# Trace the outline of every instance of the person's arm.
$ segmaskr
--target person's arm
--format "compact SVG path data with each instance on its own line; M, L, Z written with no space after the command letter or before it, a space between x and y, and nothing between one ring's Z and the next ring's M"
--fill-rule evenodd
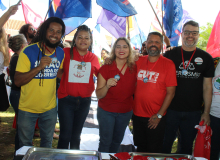
M202 125L210 125L210 115L209 117L210 110L212 99L212 78L203 78L203 92L204 108L204 112L201 117L201 121L204 120L204 124Z
M28 83L42 70L47 66L49 66L52 60L52 58L45 56L41 58L39 66L38 66L34 68L28 72L23 73L21 72L16 71L15 74L14 78L14 82L17 87L19 87Z
M158 110L158 114L159 114L163 116L163 115L166 111L170 104L175 94L176 86L170 86L172 87L168 87L166 88L167 92L166 96L162 105L159 111ZM149 118L148 128L153 129L155 129L159 123L161 119L158 118L156 113L155 115L151 116L150 120Z
M12 6L2 15L2 17L0 19L0 28L2 28L5 23L6 23L10 16L15 14L16 13L18 9L18 5L17 4Z
M63 69L59 69L57 75L58 78L61 78L63 74L64 70Z
M104 98L105 97L107 93L109 88L113 86L116 86L117 84L117 80L115 78L111 78L107 80L107 84L106 81L100 73L98 74L97 83L96 94L98 99Z

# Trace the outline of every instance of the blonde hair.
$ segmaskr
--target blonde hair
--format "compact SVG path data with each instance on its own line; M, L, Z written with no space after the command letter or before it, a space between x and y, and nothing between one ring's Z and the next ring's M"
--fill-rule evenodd
M2 29L1 27L0 32L0 52L2 52L4 57L4 65L7 66L9 65L9 52L7 44L6 35L6 33L3 27Z
M124 37L121 37L116 40L110 53L110 60L113 62L116 58L115 52L116 46L118 42L118 41L123 40L125 41L129 48L129 56L127 58L127 65L131 71L132 69L133 71L133 68L135 64L134 60L134 56L132 52L134 51L132 49L130 43L128 39Z
M8 44L9 48L11 48L13 52L17 53L21 48L23 44L27 43L25 36L22 34L17 34L19 35L11 36L8 40Z

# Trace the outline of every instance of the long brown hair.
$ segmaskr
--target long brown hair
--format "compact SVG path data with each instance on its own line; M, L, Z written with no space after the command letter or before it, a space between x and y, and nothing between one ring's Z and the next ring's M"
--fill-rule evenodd
M2 52L4 57L4 65L7 66L9 65L9 53L6 37L6 33L3 27L2 29L1 27L0 32L0 52Z

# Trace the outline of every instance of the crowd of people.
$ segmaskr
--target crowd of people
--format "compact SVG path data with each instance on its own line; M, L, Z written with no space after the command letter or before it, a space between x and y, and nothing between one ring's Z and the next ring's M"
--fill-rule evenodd
M122 37L117 39L112 48L109 59L110 64L101 65L98 58L92 51L93 38L90 28L85 25L78 26L70 47L61 48L61 40L65 32L65 23L57 17L51 17L44 21L36 31L30 23L22 26L18 35L11 36L6 44L6 37L3 26L10 16L16 13L17 5L11 7L1 18L0 25L0 74L2 74L3 68L9 64L8 47L15 53L10 60L9 70L12 82L10 98L11 104L15 111L17 118L17 129L15 141L15 150L23 146L31 146L36 122L39 127L41 140L40 147L46 147L51 148L55 125L57 121L57 96L58 98L58 111L60 127L60 132L57 149L80 149L80 137L85 120L89 112L92 94L94 89L98 99L97 117L99 125L99 134L100 138L98 152L117 153L123 138L126 127L131 119L133 120L133 131L134 143L137 148L137 152L171 153L173 143L179 131L178 142L180 147L178 153L192 155L194 142L197 131L194 127L204 120L204 125L210 125L213 131L211 143L211 160L219 160L220 144L220 112L219 87L215 87L219 76L219 58L216 59L216 71L214 67L214 62L210 54L196 47L199 36L199 24L194 21L189 21L184 24L181 35L182 45L171 49L162 54L163 41L170 45L167 37L163 40L163 35L157 32L150 32L142 47L143 56L135 58L129 39ZM93 76L97 76L97 88L95 89ZM102 61L108 56L103 49ZM57 91L57 78L61 79L59 87Z

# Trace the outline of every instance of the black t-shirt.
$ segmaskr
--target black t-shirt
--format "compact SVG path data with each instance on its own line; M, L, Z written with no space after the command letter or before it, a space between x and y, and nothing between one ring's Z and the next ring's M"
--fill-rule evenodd
M187 70L188 71L187 75L183 75L182 72L183 68L183 64L181 51L181 47L177 47L172 50L165 53L164 56L171 60L175 63L176 69L177 81L177 85L175 95L168 109L171 109L177 111L197 111L201 109L201 107L203 100L203 78L205 77L210 78L214 76L214 63L212 58L211 55L204 51L196 47L196 51L194 55L191 60ZM193 51L188 52L183 50L183 55L185 63L185 67L186 67L193 53Z
M21 90L21 87L17 87L14 83L14 79L15 71L18 59L18 54L16 53L15 52L11 58L9 66L10 76L12 83L11 89L19 91Z

